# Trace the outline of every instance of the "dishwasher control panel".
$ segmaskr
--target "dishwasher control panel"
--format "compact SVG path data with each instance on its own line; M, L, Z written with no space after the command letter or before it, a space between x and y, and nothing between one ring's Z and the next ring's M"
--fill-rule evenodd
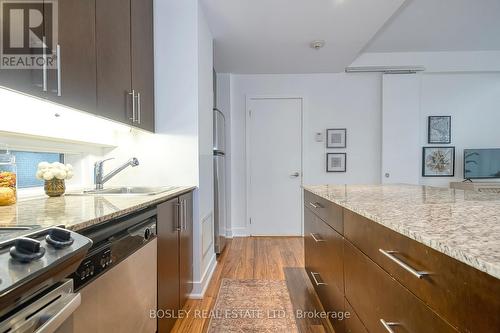
M74 286L75 290L79 289L89 281L95 278L103 272L113 264L112 249L109 247L107 247L91 254L86 257L82 262L76 271L71 277L73 278L74 282Z

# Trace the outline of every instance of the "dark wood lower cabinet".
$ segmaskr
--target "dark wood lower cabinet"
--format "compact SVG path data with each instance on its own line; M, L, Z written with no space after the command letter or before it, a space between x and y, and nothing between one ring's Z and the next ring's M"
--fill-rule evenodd
M355 311L349 303L347 299L345 299L345 309L346 313L345 326L345 333L368 333L368 331L364 325L359 318Z
M370 332L386 333L390 331L384 326L384 322L397 333L402 332L415 333L419 332L434 333L452 333L457 331L447 323L381 268L353 246L350 242L345 241L345 291L346 297Z
M192 192L191 192L158 205L158 220L157 224L158 242L158 292L157 307L160 314L161 318L158 319L158 333L167 333L171 331L176 321L175 316L168 318L169 316L161 316L164 312L171 315L177 315L178 311L184 306L187 297L192 290L193 269L192 248L193 207Z
M193 196L191 192L187 194L183 195L179 198L180 202L180 207L183 211L181 215L181 224L183 224L179 233L179 270L180 288L179 293L180 301L179 303L181 307L185 304L188 296L192 291L193 285L192 281L193 279L193 204Z
M357 333L377 332L414 333L433 333L462 332L467 333L500 332L500 280L456 260L345 208L341 215L336 210L339 206L306 191L304 195L304 246L306 271L326 311L345 311L351 313L344 321L331 322L336 332ZM405 264L416 270L429 273L417 278Z
M344 289L343 266L343 237L328 225L316 216L307 208L304 208L305 216L305 238L306 270L319 297L325 310L337 313L344 311ZM344 330L344 321L336 319L339 318L335 313L330 320L336 333L342 333Z

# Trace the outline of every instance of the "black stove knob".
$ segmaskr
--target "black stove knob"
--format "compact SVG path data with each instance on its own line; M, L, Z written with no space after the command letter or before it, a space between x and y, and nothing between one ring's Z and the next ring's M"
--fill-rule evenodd
M46 237L46 242L55 248L59 249L62 248L66 247L70 245L74 242L74 240L71 236L71 232L67 230L59 228L53 228L49 230L49 233Z
M40 258L45 254L45 248L41 247L39 241L29 238L21 237L14 240L14 246L10 248L10 253L11 257L17 261L26 263Z

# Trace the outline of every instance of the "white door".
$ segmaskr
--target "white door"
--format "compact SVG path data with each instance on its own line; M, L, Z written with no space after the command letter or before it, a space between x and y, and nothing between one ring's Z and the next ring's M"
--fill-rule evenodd
M301 159L302 151L302 99L293 99L249 99L248 112L248 140L249 194L248 203L250 223L250 234L255 235L302 235L302 201L301 197L302 167Z

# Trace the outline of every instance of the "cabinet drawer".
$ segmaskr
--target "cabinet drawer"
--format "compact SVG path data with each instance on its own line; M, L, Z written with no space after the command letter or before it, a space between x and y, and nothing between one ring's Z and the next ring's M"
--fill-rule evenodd
M345 333L368 333L367 329L365 327L357 315L352 307L346 299L345 301L345 310L349 315L349 317L345 319Z
M307 208L307 207L304 209L305 219L305 257L306 269L313 285L326 311L344 311L344 290L343 267L343 237L315 215ZM343 321L335 320L331 321L337 333L343 332Z
M500 295L500 280L494 278L439 252L350 211L346 209L344 213L345 223L345 237L387 272L450 323L461 330L469 332L496 332L500 326L500 298L490 295ZM429 275L424 275L419 278L410 272L411 268L420 272L429 272Z
M344 230L343 223L343 208L327 200L308 191L304 191L304 204L319 217L339 233L343 234Z
M383 325L383 321L395 332L420 333L439 333L456 332L451 326L444 321L421 301L401 285L382 269L347 241L345 241L345 271L346 283L345 287L346 297L348 301L356 311L359 317L369 331L373 333L387 333L391 331Z

